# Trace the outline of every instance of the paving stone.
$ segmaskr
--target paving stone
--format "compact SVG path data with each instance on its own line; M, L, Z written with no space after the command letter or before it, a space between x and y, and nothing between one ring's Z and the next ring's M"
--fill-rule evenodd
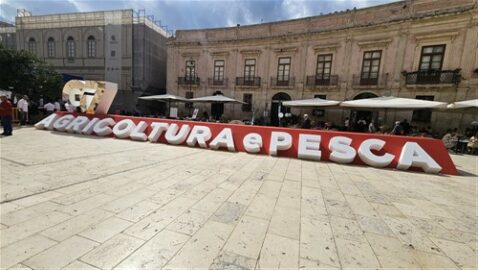
M337 249L340 258L341 266L344 268L380 268L380 265L372 249L368 243L352 241L350 240L340 238L336 238Z
M261 251L259 259L256 266L256 269L298 269L299 253L299 241L284 237L272 234L267 234Z
M74 236L32 257L24 262L23 263L28 266L34 269L48 269L61 268L69 264L98 245L99 244L95 242L78 236Z
M133 224L133 223L127 221L116 217L111 217L105 220L104 220L97 224L92 225L87 229L78 234L86 238L91 239L97 242L103 243L104 242L115 235L121 232L125 229Z
M318 219L311 219L306 217L302 217L301 222L300 249L301 257L305 259L303 263L309 267L316 266L323 266L321 265L329 266L340 267L340 264L337 252L331 225L326 216L323 216Z
M220 270L224 269L235 270L243 270L254 269L255 263L255 259L250 258L228 252L224 252L215 258L209 269L214 270Z
M115 269L158 269L162 267L170 260L189 238L187 235L174 232L167 230L163 230L145 244L138 249L119 264Z
M58 243L57 242L38 235L34 235L21 240L1 249L0 251L1 257L0 264L0 268L5 269L13 266L38 253L43 251L48 248Z
M128 220L132 222L136 222L144 218L156 210L160 208L160 205L147 201L142 201L138 203L125 209L121 212L115 215L118 217Z
M250 258L257 258L259 254L266 234L267 228L269 224L267 220L257 218L249 216L244 216L235 228L225 245L223 249L228 252Z
M213 221L209 221L194 235L189 240L169 262L165 267L168 269L181 268L186 266L192 268L208 268L213 263L214 259L218 256L220 251L227 239L234 226Z
M443 252L445 254L455 262L460 268L469 269L476 269L477 265L477 253L475 252L469 247L465 244L447 240L435 238L430 238Z
M365 233L367 238L382 267L392 269L397 268L401 268L412 269L420 267L413 257L413 249L399 241L399 239L393 237L371 233Z
M233 224L237 223L245 210L246 206L238 203L227 202L227 200L211 217L211 221L212 220L228 224Z
M216 151L112 139L58 134L26 128L15 130L16 135L6 140L0 140L2 155L8 155L10 160L26 164L19 167L9 161L1 163L1 199L13 201L0 203L1 269L59 268L76 269L157 269L161 268L260 269L284 268L291 269L339 269L390 268L418 269L422 268L475 269L477 252L476 213L477 183L474 176L440 176L320 162ZM451 155L460 169L476 174L476 158L465 155ZM83 169L71 173L71 168L79 166Z
M188 210L171 223L167 228L169 230L189 235L193 235L204 225L211 215L210 213L200 211L192 209Z
M80 258L81 261L102 269L111 269L132 253L145 242L141 240L124 234L119 234L104 243L98 246L84 256Z
M85 213L72 218L66 221L51 227L43 231L41 234L50 238L58 241L62 241L70 237L87 229L92 225L98 223L103 220L113 215L114 214L101 209L94 209Z
M27 237L41 231L53 226L67 219L71 218L71 216L62 213L56 212L53 212L31 219L30 220L2 230L0 234L1 238L0 244L3 247Z

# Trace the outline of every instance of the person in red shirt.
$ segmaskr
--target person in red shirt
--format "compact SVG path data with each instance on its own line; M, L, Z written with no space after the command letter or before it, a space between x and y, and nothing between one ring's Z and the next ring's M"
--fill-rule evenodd
M0 135L7 136L11 136L12 134L12 105L10 101L8 100L6 96L1 96L0 99L1 100L0 107L0 112L1 120L4 132Z

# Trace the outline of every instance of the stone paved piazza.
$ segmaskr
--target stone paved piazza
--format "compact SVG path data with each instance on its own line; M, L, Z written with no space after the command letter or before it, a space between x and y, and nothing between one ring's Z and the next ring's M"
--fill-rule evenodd
M346 268L418 268L475 269L477 254L476 218L477 208L477 158L470 156L453 156L463 176L457 177L431 175L265 156L225 152L114 139L82 136L23 128L14 132L14 136L1 139L1 269L14 268L38 269L53 268L93 269L132 268L155 269L162 268L264 269L281 268L289 269Z

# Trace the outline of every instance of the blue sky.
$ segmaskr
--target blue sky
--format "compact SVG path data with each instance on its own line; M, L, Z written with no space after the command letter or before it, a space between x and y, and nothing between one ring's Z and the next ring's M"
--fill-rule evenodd
M24 8L31 11L35 15L119 9L145 9L147 15L154 15L155 20L160 20L162 25L167 25L169 30L219 27L241 25L290 19L329 13L335 11L372 6L392 2L392 0L202 0L82 0L0 0L0 20L13 22L17 9Z

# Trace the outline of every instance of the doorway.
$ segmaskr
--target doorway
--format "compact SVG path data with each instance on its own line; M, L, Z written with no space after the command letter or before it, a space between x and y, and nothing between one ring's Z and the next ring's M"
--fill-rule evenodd
M224 103L212 103L211 106L211 116L215 119L213 120L219 121L221 118L224 112ZM213 93L213 96L218 95L222 95L224 94L220 91L217 91Z
M378 115L377 111L362 109L357 110L353 108L350 115L350 126L353 131L364 132L368 131L368 124L373 120L377 124ZM369 92L365 92L355 96L353 100L372 98L379 97L373 93Z
M280 108L280 112L285 116L286 113L290 113L290 108L281 105L282 101L287 101L291 100L291 97L286 93L281 92L276 94L272 97L271 108L271 125L276 126L280 126L279 112L279 108Z

